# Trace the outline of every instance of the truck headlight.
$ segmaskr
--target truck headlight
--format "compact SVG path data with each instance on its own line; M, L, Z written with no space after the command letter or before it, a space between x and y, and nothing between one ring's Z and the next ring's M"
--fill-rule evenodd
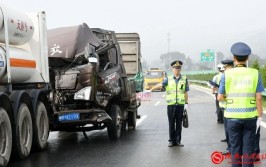
M76 100L89 100L90 98L91 92L91 88L92 90L91 86L87 87L86 87L82 89L75 93L74 98Z

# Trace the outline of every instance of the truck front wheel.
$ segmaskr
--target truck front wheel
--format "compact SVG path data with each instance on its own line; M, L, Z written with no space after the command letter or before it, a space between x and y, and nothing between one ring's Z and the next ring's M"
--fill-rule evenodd
M1 166L5 167L9 161L11 153L12 145L12 134L11 123L8 115L5 109L4 109L0 107L0 166L3 167Z
M20 159L24 159L30 154L32 143L33 133L32 120L30 112L28 107L25 103L21 103L18 110L16 128L16 136L15 141L16 145L17 153Z
M48 138L49 134L49 123L47 111L45 106L42 101L38 101L37 105L36 114L35 112L34 131L34 147L38 150L42 150L46 148Z
M112 105L109 111L109 115L112 119L108 124L107 129L109 138L112 140L116 140L120 138L121 134L121 129L122 125L121 116L120 117L121 112L120 107L117 105Z

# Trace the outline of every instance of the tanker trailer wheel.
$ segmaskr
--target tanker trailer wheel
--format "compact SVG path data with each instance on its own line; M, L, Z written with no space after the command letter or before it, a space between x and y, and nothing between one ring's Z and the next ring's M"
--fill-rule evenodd
M128 124L128 129L135 129L136 127L136 111L132 112L128 112L128 120L127 118Z
M121 112L120 107L117 105L112 105L109 111L109 116L113 119L108 123L107 127L108 135L111 140L116 140L120 138L121 134L122 123L120 114Z
M11 123L8 115L5 109L4 109L0 107L0 166L3 167L1 166L5 167L9 161L11 153L12 145L12 132Z
M34 140L33 138L34 143L34 147L38 150L42 150L46 148L47 144L47 142L49 134L49 123L47 111L45 106L42 101L38 101L37 105L36 114L35 112L34 131Z
M21 103L19 107L18 113L17 115L16 132L15 143L16 145L17 153L20 159L23 159L27 157L30 153L32 145L33 132L32 121L31 115L28 107L25 103Z

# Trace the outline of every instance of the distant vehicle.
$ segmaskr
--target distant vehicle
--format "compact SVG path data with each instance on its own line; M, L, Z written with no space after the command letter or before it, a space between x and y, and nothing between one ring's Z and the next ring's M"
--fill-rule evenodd
M159 83L161 83L166 76L166 72L163 70L159 68L151 68L145 72L144 79L144 88L145 90L149 90L153 87ZM163 91L164 91L164 88L159 88L161 89L157 89Z

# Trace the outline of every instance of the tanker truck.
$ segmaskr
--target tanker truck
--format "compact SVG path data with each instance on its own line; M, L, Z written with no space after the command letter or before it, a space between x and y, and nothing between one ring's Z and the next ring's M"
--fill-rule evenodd
M11 157L22 159L26 158L30 154L32 146L39 150L46 148L49 131L49 105L48 96L50 88L49 87L49 75L47 49L46 25L45 12L31 13L21 13L0 4L0 90L0 166L6 166L8 163Z

